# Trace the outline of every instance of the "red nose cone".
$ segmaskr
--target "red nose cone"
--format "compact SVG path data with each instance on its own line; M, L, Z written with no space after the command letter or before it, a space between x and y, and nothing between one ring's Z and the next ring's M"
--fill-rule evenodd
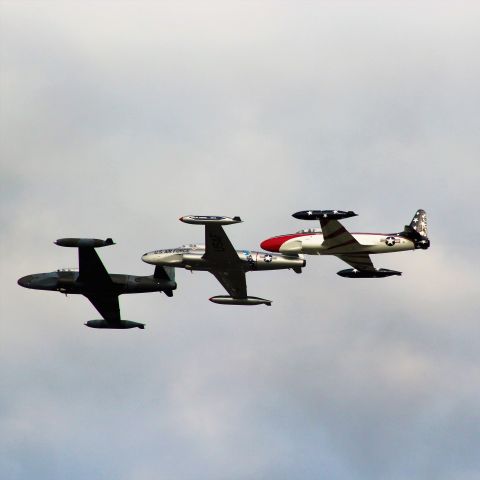
M311 235L306 233L299 233L301 234L295 233L297 234L290 234L282 235L270 238L263 241L260 245L262 249L273 252L279 252L282 245L289 240L296 238L300 238L301 237Z
M262 249L272 252L279 252L279 250L281 246L284 242L285 241L284 237L273 237L263 241L260 245Z

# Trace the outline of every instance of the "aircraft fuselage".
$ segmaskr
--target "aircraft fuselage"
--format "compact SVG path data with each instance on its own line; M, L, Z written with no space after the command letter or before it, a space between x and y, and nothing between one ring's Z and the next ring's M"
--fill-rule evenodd
M146 253L142 257L143 261L150 264L183 268L190 270L208 271L213 268L217 268L228 267L228 265L218 265L206 258L204 245L192 245L169 249L158 250ZM295 255L288 255L246 250L236 250L239 259L242 267L245 272L255 270L300 269L305 266L305 260Z
M108 294L112 293L118 295L123 294L144 293L167 290L172 290L176 288L176 283L173 281L168 281L157 279L152 276L137 276L121 274L110 274L111 284L107 284L103 286L97 284L93 285L82 281L78 271L70 270L58 270L54 272L32 274L19 279L18 284L26 288L42 290L57 291L68 294L87 294L92 291L97 294L103 291Z
M350 244L330 246L324 240L323 234L317 229L307 229L296 233L277 236L265 240L261 243L261 247L268 251L286 254L332 255L358 253L377 254L413 250L416 248L413 241L394 233L379 234L375 233L350 233L359 244Z

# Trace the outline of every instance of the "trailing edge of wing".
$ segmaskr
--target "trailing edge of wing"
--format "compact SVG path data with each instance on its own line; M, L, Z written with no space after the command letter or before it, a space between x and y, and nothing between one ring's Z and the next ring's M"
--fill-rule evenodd
M243 271L234 269L236 270L211 270L211 272L217 279L225 289L229 293L231 297L238 299L245 298L247 297L247 290L245 273Z
M363 254L350 254L346 255L344 254L340 254L336 255L337 257L345 262L357 270L364 271L375 271L375 269L369 255L365 253Z
M109 295L98 295L93 294L89 295L85 295L88 299L107 322L114 325L119 323L121 319L120 314L120 309L119 304L118 295L113 294Z

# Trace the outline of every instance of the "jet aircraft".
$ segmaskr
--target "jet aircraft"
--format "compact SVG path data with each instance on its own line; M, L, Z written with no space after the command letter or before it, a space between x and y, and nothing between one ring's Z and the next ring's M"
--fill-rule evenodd
M290 255L274 254L245 250L235 250L221 225L237 224L243 221L238 217L210 216L184 216L179 219L185 223L205 226L205 245L186 245L177 248L158 250L147 253L142 256L143 261L150 264L185 268L191 271L195 270L208 271L213 274L229 294L229 296L214 296L209 300L217 304L240 305L255 305L264 304L270 306L271 300L246 295L247 291L245 272L256 270L292 269L297 273L301 273L301 269L305 266L305 260L296 253Z
M78 247L79 263L79 269L60 269L54 272L33 274L20 278L17 283L24 287L32 289L56 291L66 294L82 294L89 300L102 316L104 320L90 320L85 323L87 327L114 329L144 328L144 324L121 319L118 296L122 294L164 291L166 295L171 297L176 286L174 269L160 266L156 268L153 276L138 276L108 273L94 248L107 246L115 244L110 237L105 240L87 238L62 238L53 243L62 247Z
M349 233L338 220L358 215L352 211L330 210L312 210L296 212L292 216L298 219L307 220L319 220L321 228L311 228L303 229L293 234L287 234L274 237L265 240L260 244L264 250L289 254L334 255L354 268L338 271L338 275L349 278L380 278L402 274L400 272L383 268L378 269L374 267L369 254L386 253L418 249L428 249L430 245L427 229L427 218L424 210L419 209L415 214L410 224L405 226L403 231L398 233Z

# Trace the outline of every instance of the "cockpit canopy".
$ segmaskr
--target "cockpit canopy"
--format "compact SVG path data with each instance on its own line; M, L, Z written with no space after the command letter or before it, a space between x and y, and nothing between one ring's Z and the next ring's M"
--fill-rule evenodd
M181 248L187 249L198 250L203 250L205 249L205 245L201 244L185 244L184 246L183 244Z
M321 228L306 228L298 231L295 233L301 233L305 234L311 233L313 234L322 233L322 232Z

